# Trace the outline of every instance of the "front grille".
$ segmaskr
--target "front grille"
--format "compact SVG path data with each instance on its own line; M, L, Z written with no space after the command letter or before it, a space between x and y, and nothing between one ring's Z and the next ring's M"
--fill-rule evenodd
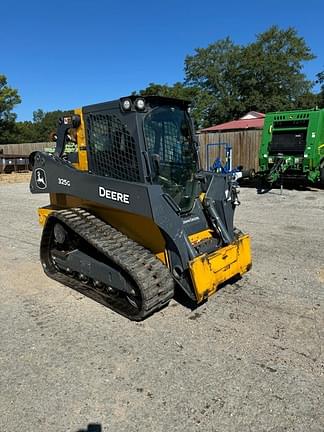
M269 153L271 155L276 155L279 153L293 155L303 155L305 150L306 142L306 137L307 131L280 131L276 132L273 132L272 141L270 144Z
M98 175L106 176L121 180L140 182L140 172L137 157L135 140L130 134L127 128L115 114L98 113L100 114L88 114L86 118L86 122L88 141L88 154L90 171Z

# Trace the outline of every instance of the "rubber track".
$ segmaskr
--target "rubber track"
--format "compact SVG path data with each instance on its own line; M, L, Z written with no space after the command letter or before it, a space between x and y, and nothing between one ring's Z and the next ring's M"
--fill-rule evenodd
M104 304L113 310L132 320L139 321L168 304L174 294L174 282L168 268L151 252L87 211L80 208L73 208L54 212L50 215L44 229L41 244L41 258L45 272L48 276L85 294ZM124 299L117 297L104 296L93 288L57 270L49 260L51 230L53 218L63 223L117 266L133 280L141 294L142 300L142 309L134 314L134 308Z

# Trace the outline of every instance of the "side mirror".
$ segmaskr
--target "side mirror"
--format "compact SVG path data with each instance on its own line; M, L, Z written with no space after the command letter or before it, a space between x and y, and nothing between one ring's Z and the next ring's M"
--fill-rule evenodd
M159 176L160 172L160 155L155 153L151 155L151 157L154 173L155 171L156 176Z

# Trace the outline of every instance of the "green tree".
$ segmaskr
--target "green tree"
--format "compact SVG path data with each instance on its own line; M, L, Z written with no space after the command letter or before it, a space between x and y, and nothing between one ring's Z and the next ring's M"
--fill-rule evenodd
M295 109L309 109L314 108L317 106L319 106L320 96L319 94L316 94L312 92L308 92L298 97L294 106Z
M198 89L194 87L189 87L180 82L177 82L171 86L164 84L151 83L144 89L137 92L133 92L133 94L139 94L142 96L154 95L159 96L182 99L191 101L195 97L197 93Z
M302 71L303 63L314 58L314 56L303 38L299 37L294 27L283 30L273 26L266 31L257 35L256 41L245 46L236 45L228 38L216 42L205 48L198 48L194 55L185 58L186 85L200 88L196 98L196 110L195 115L201 125L210 125L238 117L250 110L264 111L279 110L294 108L298 98L311 91L312 82L308 81Z
M14 107L22 101L19 95L17 90L12 88L8 86L7 79L4 75L0 75L0 121L10 121L15 120L16 114L11 112Z
M200 90L198 87L192 86L187 86L180 82L176 82L175 84L171 85L164 84L150 83L146 88L141 90L138 92L135 91L131 94L135 95L138 94L142 96L161 96L186 100L192 102L196 100ZM197 126L198 124L196 120Z
M252 108L258 108L264 111L288 109L293 108L297 98L311 91L313 83L305 78L307 77L302 72L304 62L315 58L310 49L303 38L298 36L296 30L290 27L286 30L282 30L274 26L268 30L258 35L256 41L243 49L243 56L246 70L243 76L242 91L246 94L245 99L247 107L250 103Z
M41 109L39 109L33 112L33 122L38 124L42 122L43 121L45 117L45 112Z
M59 117L73 112L71 111L64 111L58 110L50 112L44 112L41 108L33 112L33 121L16 122L16 115L11 110L22 101L17 90L10 87L7 82L7 78L3 75L0 75L0 143L19 143L26 142L49 141L51 138L51 134L56 131Z
M0 75L0 143L6 143L15 132L15 124L16 114L12 113L12 109L22 101L19 95L17 90L12 88L8 85L6 75Z
M7 125L5 133L3 137L3 143L13 143L36 142L46 142L52 140L52 134L56 132L59 117L73 112L71 111L63 111L59 110L47 113L40 109L39 109L33 113L33 121L13 122Z
M233 43L229 38L217 41L206 48L198 48L195 55L186 57L185 62L186 84L190 87L192 86L199 89L196 96L194 114L199 125L209 125L215 122L222 122L234 116L234 114L242 110L241 96L237 85L240 68L241 58L241 48Z
M318 96L318 106L322 108L324 108L324 70L316 75L317 80L315 81L320 84L321 84L321 87L320 92Z
M35 129L34 124L30 121L22 121L24 122L19 122L15 123L15 128L14 135L13 139L9 142L16 143L37 142L37 137L35 133Z
M59 118L65 115L73 114L73 111L64 111L58 110L49 112L45 112L39 109L33 113L33 122L35 133L36 140L41 142L44 141L50 141L52 138L52 134L56 132Z

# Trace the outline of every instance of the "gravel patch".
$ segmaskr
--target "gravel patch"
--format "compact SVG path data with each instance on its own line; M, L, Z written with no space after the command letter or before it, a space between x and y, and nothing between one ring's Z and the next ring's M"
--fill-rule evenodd
M257 195L254 189L242 188L236 223L239 228L251 234L253 251L253 269L236 283L224 287L205 304L193 311L174 301L165 309L141 323L131 322L88 298L45 277L39 263L38 252L41 230L37 221L37 206L47 204L47 195L30 195L27 183L13 184L0 183L1 222L0 241L0 348L0 431L72 431L91 430L88 424L99 424L103 431L175 431L254 432L271 431L322 432L324 428L324 366L323 345L324 323L323 304L324 282L324 192L319 190L284 190L283 196L278 189L264 195Z

